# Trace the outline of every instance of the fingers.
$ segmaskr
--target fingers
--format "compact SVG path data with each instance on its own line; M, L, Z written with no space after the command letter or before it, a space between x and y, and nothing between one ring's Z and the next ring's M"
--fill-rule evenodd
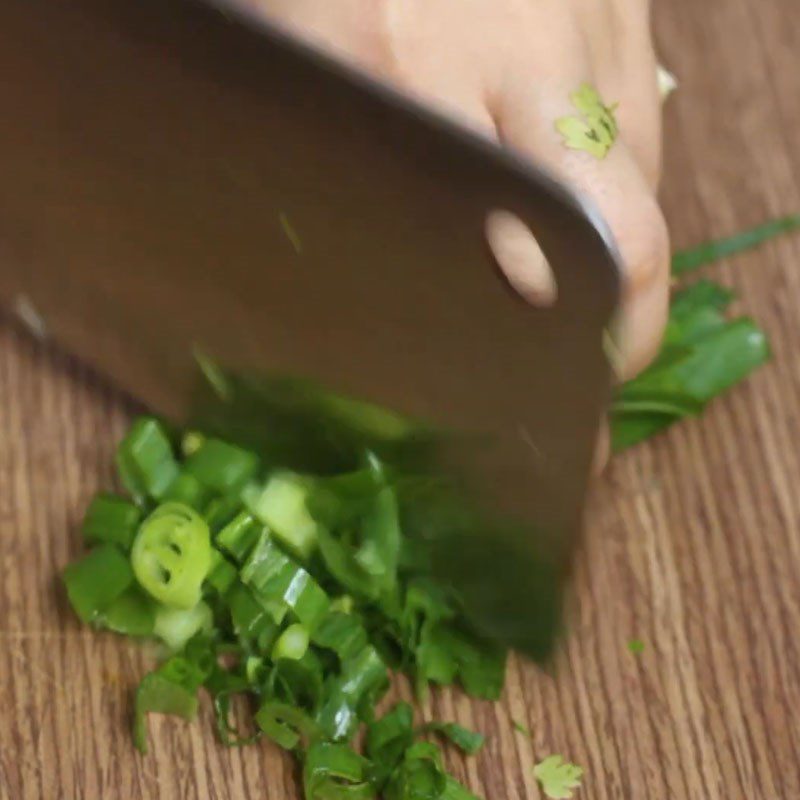
M501 141L518 149L551 169L566 182L593 198L614 233L622 256L624 271L623 313L617 342L622 358L622 378L628 378L642 370L657 352L667 319L669 280L669 251L666 227L649 183L627 143L619 140L602 161L587 153L566 148L555 128L555 119L577 114L569 96L584 82L593 83L588 65L562 61L562 71L555 76L551 67L547 82L537 82L535 75L542 74L543 65L528 65L524 71L516 70L504 83L495 108L495 119Z
M593 67L601 94L608 102L617 104L616 115L622 139L628 147L652 190L656 190L661 176L662 142L662 102L659 90L657 64L650 27L649 4L640 1L616 0L612 5L614 51L604 58L593 60Z
M607 419L602 419L595 448L592 466L592 476L598 476L603 472L608 464L611 456L611 443L610 426Z

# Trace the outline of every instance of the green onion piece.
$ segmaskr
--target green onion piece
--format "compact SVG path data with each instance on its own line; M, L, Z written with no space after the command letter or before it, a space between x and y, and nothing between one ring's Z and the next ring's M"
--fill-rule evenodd
M173 453L170 441L160 423L155 418L143 417L136 420L117 450L117 465L122 481L136 502L141 505L149 498L159 501L179 474L179 467Z
M453 777L447 774L445 789L439 800L481 800L471 792Z
M290 705L269 700L260 707L255 716L256 722L264 733L281 747L288 750L294 749L304 737L308 740L316 738L319 734L318 725L302 710Z
M356 558L357 550L339 540L324 527L319 527L317 538L320 553L327 569L340 585L356 596L369 600L377 599L381 590L380 582L363 567Z
M253 516L245 511L241 511L222 528L217 535L215 541L218 547L228 552L236 562L241 563L245 560L252 549L261 536L263 529L263 525L255 520Z
M219 550L212 548L211 559L211 566L206 581L220 596L223 596L235 582L238 576L238 572L235 566L229 562Z
M259 684L262 682L263 674L265 667L265 662L263 658L258 656L248 656L245 662L245 673L248 684Z
M159 607L155 616L154 634L164 642L170 650L175 651L181 650L189 640L199 632L208 633L213 629L213 621L211 609L204 602L199 602L195 607L187 610L177 608Z
M231 721L230 706L231 700L238 695L248 695L252 693L251 681L242 675L228 671L215 664L204 685L213 697L217 729L220 740L228 747L239 747L253 743L260 738L261 732L257 730L253 734L247 735L238 730Z
M208 504L203 515L208 525L210 530L215 536L241 512L241 502L239 498L234 496L227 496L213 498Z
M117 633L133 636L149 636L153 634L155 626L156 610L154 602L137 586L133 585L111 602L102 615L103 626Z
M279 628L272 618L257 601L250 590L241 583L237 581L226 595L234 631L239 639L244 642L247 646L254 647L260 652L269 651L273 645L279 633Z
M131 561L135 575L141 586L158 601L167 606L182 609L191 609L199 603L202 584L211 566L211 550L209 529L203 518L188 506L177 503L167 503L156 508L140 527L132 548Z
M496 645L445 623L424 626L420 644L416 651L417 666L422 678L446 685L452 683L456 676L469 696L490 700L499 700L504 683L507 652Z
M327 698L318 715L317 719L327 738L334 741L348 741L354 733L360 720L370 721L374 706L388 688L389 684L388 672L385 664L373 646L369 645L356 656L343 664L340 675L329 683L327 690Z
M106 609L132 585L134 577L129 562L116 546L107 543L91 551L81 559L68 565L63 572L63 578L71 605L83 622L100 622Z
M432 722L417 728L417 734L436 733L446 738L467 755L474 755L480 751L485 743L485 737L481 734L467 729L456 723L446 723Z
M695 248L675 254L672 261L672 275L681 275L722 259L756 247L769 240L785 233L800 230L800 215L792 215L783 218L777 219L731 237L717 241L705 243Z
M611 411L612 446L615 451L620 451L665 428L677 420L696 413L714 398L742 380L755 369L767 361L770 355L769 345L762 331L749 319L741 318L724 324L695 340L676 358L658 360L634 380L622 386L615 397ZM669 405L664 402L666 397L670 398Z
M103 493L95 497L88 508L83 524L83 534L88 543L109 543L118 545L125 550L129 550L132 543L142 515L138 507L124 498L115 495Z
M725 326L725 320L723 313L734 299L734 294L728 289L712 281L702 280L674 294L670 305L669 318L664 340L664 347L691 345L707 334Z
M355 606L354 599L349 595L342 595L333 599L332 598L330 609L333 612L340 612L348 615L353 613Z
M401 546L401 535L397 502L394 490L387 485L382 463L370 454L368 468L344 475L319 481L310 493L307 504L310 512L320 525L318 532L320 550L326 567L347 590L365 598L374 599L392 590L395 585ZM359 532L358 541L350 541L353 529Z
M507 651L493 643L485 642L461 632L449 638L459 665L459 680L467 694L473 697L489 700L499 700L504 686L507 658Z
M258 457L253 453L218 439L208 438L187 458L184 467L187 472L192 475L203 485L221 494L226 494L239 491L254 477L259 465Z
M400 550L401 536L399 521L399 514L396 495L390 487L384 487L379 491L363 521L363 544L356 556L358 563L379 582L384 590L391 588L395 583Z
M308 480L289 472L280 472L272 475L263 488L251 485L244 491L242 498L248 509L271 529L284 545L302 559L307 559L315 548L317 537L317 525L306 506L306 500L309 490Z
M218 735L223 744L228 747L240 747L252 744L259 740L262 734L260 730L249 735L243 734L232 724L230 717L230 701L235 692L231 690L225 690L214 695L214 705Z
M163 502L173 501L187 505L198 511L202 511L208 505L210 492L192 475L181 471L161 498Z
M447 775L442 764L441 754L437 746L427 742L418 742L407 749L402 763L389 780L384 793L385 800L417 800L417 798L441 798L447 787Z
M401 701L379 719L368 726L366 735L365 752L373 765L373 775L379 789L383 788L386 781L401 761L406 750L414 743L413 708L407 703Z
M275 644L272 651L272 659L276 661L280 659L297 660L301 659L307 651L309 646L309 634L305 627L299 624L289 625L281 634Z
M315 645L334 651L343 660L351 659L364 650L368 643L367 631L361 621L352 614L332 610L324 616L314 631L312 638Z
M146 715L151 712L174 715L190 720L196 715L198 703L197 698L197 690L207 676L206 667L179 656L174 656L153 672L146 675L141 682L136 693L134 721L134 741L138 749L143 753L147 753Z
M263 685L266 695L278 701L285 702L314 714L318 711L323 698L325 674L322 662L312 649L308 649L299 660L279 659L273 664Z
M328 611L330 602L326 593L305 569L301 567L282 551L265 530L242 568L241 577L242 581L253 589L257 599L268 607L273 608L283 605L291 610L298 621L306 626L309 631L313 631Z
M419 642L414 652L414 656L416 664L417 690L418 694L424 696L425 687L431 682L441 685L449 685L454 682L458 673L458 663L442 626L436 623L426 621L421 628Z
M143 753L147 753L146 714L152 712L174 715L190 720L195 717L197 710L197 699L195 694L191 693L181 686L156 673L150 673L143 678L136 692L134 730L134 741L137 748Z
M369 800L376 797L376 792L369 778L370 766L369 762L347 746L323 742L319 742L312 745L306 753L303 770L303 777L306 800Z

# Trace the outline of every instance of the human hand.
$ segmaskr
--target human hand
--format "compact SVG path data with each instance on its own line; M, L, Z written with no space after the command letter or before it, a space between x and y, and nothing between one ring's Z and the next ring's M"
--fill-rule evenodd
M661 98L651 37L649 0L245 0L282 26L321 45L419 99L433 104L477 131L538 161L571 186L592 198L614 232L624 264L623 306L617 338L617 373L627 380L646 366L656 353L668 318L669 250L667 230L655 197L661 169ZM488 233L493 250L513 285L534 304L547 304L555 298L552 276L539 247L518 220L501 217L490 220ZM555 122L578 113L570 97L585 84L594 87L607 105L615 104L619 136L604 157L567 147ZM601 443L598 462L606 461Z

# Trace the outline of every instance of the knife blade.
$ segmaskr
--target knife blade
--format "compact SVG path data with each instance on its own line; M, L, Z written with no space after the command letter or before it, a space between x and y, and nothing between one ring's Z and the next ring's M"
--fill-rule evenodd
M185 420L193 402L198 352L234 376L245 405L221 401L205 418L244 435L267 419L307 423L309 405L277 375L311 378L333 398L352 398L460 436L447 456L494 511L516 522L488 534L455 525L458 537L442 539L437 568L461 593L482 628L536 657L549 653L557 629L558 601L580 525L594 441L610 383L601 343L618 298L617 258L611 236L594 209L536 166L290 37L233 2L187 0L6 0L0 13L6 41L0 55L0 97L5 117L0 129L0 296L6 305L27 308L55 340L163 414ZM558 285L558 302L550 309L534 309L517 298L495 267L484 237L485 215L495 209L509 210L529 225L548 258Z

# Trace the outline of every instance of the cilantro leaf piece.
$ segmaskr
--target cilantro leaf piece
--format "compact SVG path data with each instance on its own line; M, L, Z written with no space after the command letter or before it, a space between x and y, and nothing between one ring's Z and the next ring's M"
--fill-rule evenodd
M599 160L605 158L616 140L618 133L618 127L615 116L615 106L606 106L595 89L588 83L583 85L569 97L576 109L580 112L580 116L567 116L556 120L555 127L563 138L565 146L571 149L585 151Z
M545 795L552 800L570 800L573 796L573 790L580 787L583 774L583 768L566 761L559 755L551 755L536 765L533 771L534 776L540 784Z

